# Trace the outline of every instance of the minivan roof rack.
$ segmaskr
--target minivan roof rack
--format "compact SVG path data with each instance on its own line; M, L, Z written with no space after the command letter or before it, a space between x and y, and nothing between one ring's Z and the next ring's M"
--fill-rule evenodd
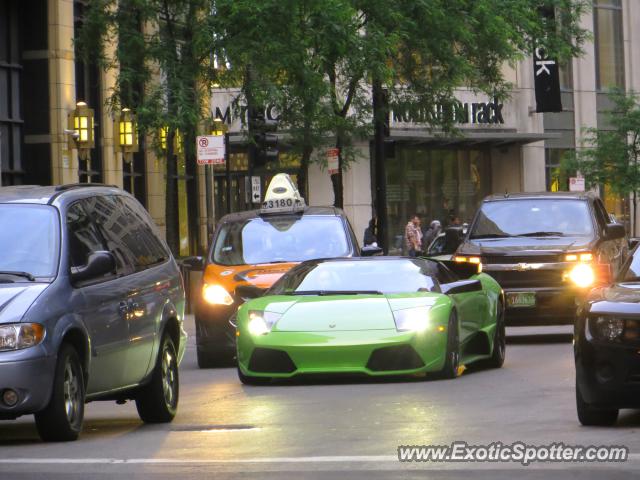
M56 192L60 192L76 188L95 187L104 187L119 188L115 185L98 183L76 183L72 184L68 184L58 185L54 188Z

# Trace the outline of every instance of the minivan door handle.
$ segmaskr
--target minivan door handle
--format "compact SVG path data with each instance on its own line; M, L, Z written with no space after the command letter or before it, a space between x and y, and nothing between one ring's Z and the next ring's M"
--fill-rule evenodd
M125 316L128 314L130 307L128 303L124 301L121 301L119 304L118 309L119 313L123 316Z

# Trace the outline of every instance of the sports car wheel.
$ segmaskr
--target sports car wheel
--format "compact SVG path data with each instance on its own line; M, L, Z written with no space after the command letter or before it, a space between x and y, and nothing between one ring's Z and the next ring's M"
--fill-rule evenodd
M490 368L501 368L504 364L506 349L506 335L504 317L504 307L501 301L498 305L498 311L496 319L496 328L494 338L492 355L486 362L486 366Z
M267 377L262 377L248 376L242 373L241 369L237 366L237 373L240 380L243 384L248 385L258 386L263 385L267 385L271 382L271 378Z
M459 335L457 314L455 310L453 310L450 315L448 325L447 346L445 356L445 365L439 373L440 378L451 379L456 378L458 374L460 355Z
M582 396L579 386L576 381L576 401L578 418L581 424L585 426L609 426L615 424L618 417L619 411L618 409L596 408L585 402Z
M53 387L50 401L45 409L35 414L36 425L40 436L44 441L72 441L77 439L82 428L84 411L85 395L83 369L76 350L68 344L63 344L58 354Z
M165 334L162 339L160 352L150 382L141 389L135 399L137 410L140 417L145 423L166 423L172 421L176 414L179 396L179 386L178 363L174 344L170 337Z

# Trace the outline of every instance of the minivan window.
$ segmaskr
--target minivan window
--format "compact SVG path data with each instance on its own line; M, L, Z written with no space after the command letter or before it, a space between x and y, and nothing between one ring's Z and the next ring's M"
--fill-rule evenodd
M568 199L544 199L516 199L484 202L475 221L469 238L473 239L521 236L593 236L593 223L587 201Z
M82 206L82 201L75 203L68 208L66 221L69 238L68 250L70 267L80 267L86 265L89 255L97 251L106 250L103 241L96 227L91 220Z
M217 235L213 251L213 262L224 265L237 265L279 262L299 262L312 259L338 257L350 255L350 248L346 230L342 219L336 216L307 215L300 217L292 217L256 218L224 224Z
M56 276L59 257L59 222L57 212L53 207L41 205L31 205L1 204L0 209L0 250L2 254L0 258L0 271L10 271L25 272L37 277L52 277Z

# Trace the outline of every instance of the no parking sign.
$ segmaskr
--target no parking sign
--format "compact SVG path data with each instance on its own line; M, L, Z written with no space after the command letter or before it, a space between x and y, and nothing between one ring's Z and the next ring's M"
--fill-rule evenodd
M197 165L203 165L211 164L216 165L223 165L225 162L225 144L223 135L209 135L205 136L196 136L197 158Z

